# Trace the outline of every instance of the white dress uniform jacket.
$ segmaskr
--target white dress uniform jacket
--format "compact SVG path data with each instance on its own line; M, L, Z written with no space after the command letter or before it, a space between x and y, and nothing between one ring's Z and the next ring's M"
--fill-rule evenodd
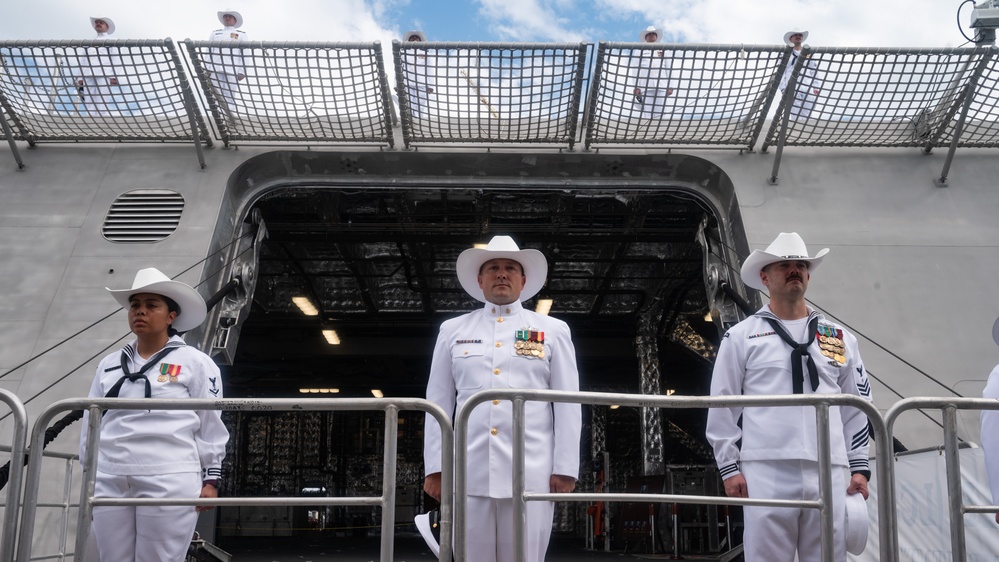
M203 479L221 478L221 467L229 434L221 419L221 412L217 410L111 410L103 416L98 455L98 472L117 475L150 475L189 472L200 473ZM181 399L186 398L223 398L219 368L207 355L185 344L179 336L173 336L166 344L177 348L146 372L151 388L151 398ZM103 397L122 378L121 355L126 354L130 371L136 374L145 363L136 353L134 340L121 351L110 354L101 361L89 393L89 397ZM134 382L126 380L121 386L119 398L144 398L146 384L141 380ZM81 460L84 456L88 429L87 423L89 412L85 412L81 437ZM173 377L162 372L177 372Z
M804 119L809 117L813 107L815 95L814 90L822 88L822 82L817 76L817 64L810 58L805 58L800 73L797 78L791 110L791 119L800 118ZM779 86L781 93L786 90L801 52L793 49L783 74Z
M706 435L713 448L722 480L741 473L740 460L818 460L815 410L812 406L784 407L711 408L708 413ZM757 313L734 326L724 336L717 355L711 383L711 395L789 395L793 393L790 355L792 351L764 318L776 318L765 305ZM818 333L829 330L842 336L845 360L843 364L821 354L819 337L807 348L816 365L820 386L813 392L804 364L802 368L805 378L803 386L805 394L839 393L857 395L871 401L870 384L862 363L856 338L840 326L824 319L818 312L810 311L809 320L818 315ZM832 462L838 466L848 466L851 472L869 471L869 438L867 417L855 407L834 407L829 409ZM741 415L742 429L737 423Z
M985 458L985 463L991 491L993 504L999 503L999 411L993 410L981 410L981 444ZM983 392L983 398L999 399L999 365L997 365L990 374L985 388Z
M407 98L411 113L415 117L425 115L435 94L430 91L436 90L436 66L434 57L423 52L407 51L402 55L404 81Z
M443 322L434 351L426 398L439 405L447 412L453 412L474 393L489 388L515 388L578 391L579 383L574 350L568 326L562 321L524 309L520 302L502 306L486 303L482 309ZM549 493L552 473L578 478L581 422L581 406L576 404L529 401L525 403L526 423L526 486L528 491ZM481 403L470 416L468 435L468 495L494 498L512 498L512 404L508 401ZM430 474L441 471L441 433L435 419L428 414L425 427L425 472ZM518 355L514 346L517 330L540 330L544 335L544 356Z
M206 69L210 74L211 79L215 88L225 101L228 111L233 111L235 107L235 100L238 87L238 76L247 74L241 48L215 48L210 50L205 60ZM228 42L236 44L244 44L249 41L247 33L234 27L226 27L212 32L209 37L209 41Z
M672 76L670 57L662 50L634 50L632 54L630 74L630 95L636 87L641 90L640 100L636 99L636 107L641 108L641 117L646 118L652 118L661 116L665 109L665 103L668 96L668 91L674 88Z
M112 78L117 80L119 72L122 67L122 62L116 47L87 47L86 54L79 61L81 78L84 83L80 92L89 115L107 115L116 108L113 91L119 87L111 85ZM98 33L94 39L108 39L112 38L106 33Z

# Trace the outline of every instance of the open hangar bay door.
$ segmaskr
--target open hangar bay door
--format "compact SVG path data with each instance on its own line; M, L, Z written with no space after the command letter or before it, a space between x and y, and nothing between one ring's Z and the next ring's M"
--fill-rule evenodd
M746 244L731 185L724 173L705 159L681 155L361 153L273 153L249 160L233 177L230 194L240 227L256 216L267 230L252 262L254 287L222 356L232 361L222 369L227 397L370 397L375 389L387 397L423 397L439 323L480 306L458 284L453 266L460 252L497 234L511 234L521 247L541 250L549 262L548 280L539 295L524 304L533 310L541 298L552 300L551 314L566 321L572 330L583 391L702 395L708 393L711 365L722 328L739 318L719 286L733 278ZM226 495L378 495L381 484L383 414L358 412L270 413L230 412L225 415L233 435L222 492ZM621 490L628 478L665 473L666 467L713 465L703 434L704 410L667 411L585 406L580 489L593 489L595 460L609 452L612 482ZM323 529L333 536L377 526L378 511L361 507L320 510L245 508L221 509L217 531L224 546L226 536L291 535ZM422 491L423 414L402 411L399 421L397 517L402 524L426 507ZM557 528L582 534L585 505L572 503L559 510ZM296 304L304 299L316 309L308 315ZM331 344L322 332L334 330L339 343ZM216 247L232 240L217 234Z

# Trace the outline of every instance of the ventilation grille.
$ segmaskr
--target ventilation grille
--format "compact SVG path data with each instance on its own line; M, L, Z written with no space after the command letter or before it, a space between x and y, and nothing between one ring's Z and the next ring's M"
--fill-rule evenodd
M160 241L171 235L177 228L184 205L183 196L175 191L163 189L145 189L131 191L120 195L112 204L103 224L102 233L106 239L113 242L134 243L152 243Z

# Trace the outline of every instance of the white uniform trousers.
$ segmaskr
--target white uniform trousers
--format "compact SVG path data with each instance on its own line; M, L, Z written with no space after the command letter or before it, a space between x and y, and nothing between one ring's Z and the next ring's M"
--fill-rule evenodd
M427 92L425 87L419 86L409 86L406 89L408 103L412 118L418 118L425 117L429 114L430 98L431 94Z
M799 561L821 561L821 526L819 510L811 508L795 508L744 506L744 553L746 562L793 562L797 551ZM742 461L741 466L751 498L791 500L819 500L818 464L812 461L796 460L770 460L766 461ZM847 485L844 467L833 467L832 480L834 526L834 561L846 562L845 513L845 497Z
M640 111L640 117L644 119L658 119L664 114L665 110L666 102L669 96L666 89L648 89L643 91L642 98L642 103L636 102L637 107Z
M813 95L809 92L800 91L796 92L792 100L792 106L790 110L790 120L793 121L808 119L812 111L814 104Z
M492 498L480 496L468 496L467 501L466 549L469 559L478 562L511 562L515 560L513 538L513 503L511 498ZM525 541L527 562L543 562L549 543L554 511L554 502L526 502L527 520Z
M91 77L89 76L84 78L84 84L82 93L84 97L83 104L88 115L93 116L107 116L117 108L111 88L117 88L117 86L111 86L108 82L109 78L103 77Z
M217 95L216 99L221 96L222 105L221 110L223 114L231 115L235 113L237 108L236 103L236 95L239 89L239 81L236 74L232 74L220 72L213 72L211 75L211 82Z
M93 509L93 529L102 562L181 562L185 560L198 519L198 515L195 506L98 506ZM126 476L108 474L98 471L95 488L95 497L128 498L196 498L200 496L202 485L201 474L195 472L158 475Z

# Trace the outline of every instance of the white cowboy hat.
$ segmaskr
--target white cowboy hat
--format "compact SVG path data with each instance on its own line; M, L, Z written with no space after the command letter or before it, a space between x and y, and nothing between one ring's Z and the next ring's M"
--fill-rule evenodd
M828 248L821 249L814 257L809 257L804 241L797 233L780 233L774 241L764 250L754 250L745 261L741 269L741 277L745 285L760 290L765 290L759 275L761 270L768 265L776 262L789 260L798 261L804 261L809 263L809 273L813 272L821 263L823 256L829 252Z
M521 250L510 236L493 236L485 249L473 248L462 251L456 262L456 271L460 284L469 295L482 302L487 302L482 290L478 283L478 276L481 266L486 262L493 259L508 259L516 261L521 264L526 280L520 296L521 301L528 300L539 292L546 281L548 266L546 258L540 251L531 249Z
M654 25L650 25L644 30L640 33L639 37L640 41L645 42L645 36L650 33L656 33L656 42L662 37L661 33Z
M128 308L130 297L138 293L151 293L165 296L175 301L179 305L180 310L172 325L174 329L180 332L185 332L201 324L207 316L207 309L205 301L195 289L184 283L172 280L156 268L147 268L137 271L131 288L118 290L106 289L121 306Z
M847 494L845 506L846 507L847 527L846 537L847 543L847 550L850 554L857 555L861 554L865 549L868 541L869 525L869 517L866 502L861 494Z
M787 32L784 36L784 40L785 44L789 46L793 46L793 43L790 42L790 37L796 34L802 34L802 44L808 39L809 32L804 30L799 30L802 28L795 28L792 30Z
M415 517L415 523L418 530L429 548L436 557L440 557L439 534L439 513L435 511L428 513L420 514Z
M407 42L410 41L410 37L414 36L418 36L420 41L426 42L427 41L425 33L422 31L417 30L413 30L407 32L402 35L402 39Z
M108 26L108 31L106 32L109 36L115 32L115 24L110 18L106 17L89 17L92 28L96 29L95 24L97 20L104 21Z
M243 23L243 19L240 13L236 11L232 10L224 10L218 12L217 16L220 22L224 25L226 25L222 18L226 15L232 15L236 20L235 27L237 28L241 27Z
M997 318L993 325L992 331L992 335L994 340L997 345L999 345L999 318Z

